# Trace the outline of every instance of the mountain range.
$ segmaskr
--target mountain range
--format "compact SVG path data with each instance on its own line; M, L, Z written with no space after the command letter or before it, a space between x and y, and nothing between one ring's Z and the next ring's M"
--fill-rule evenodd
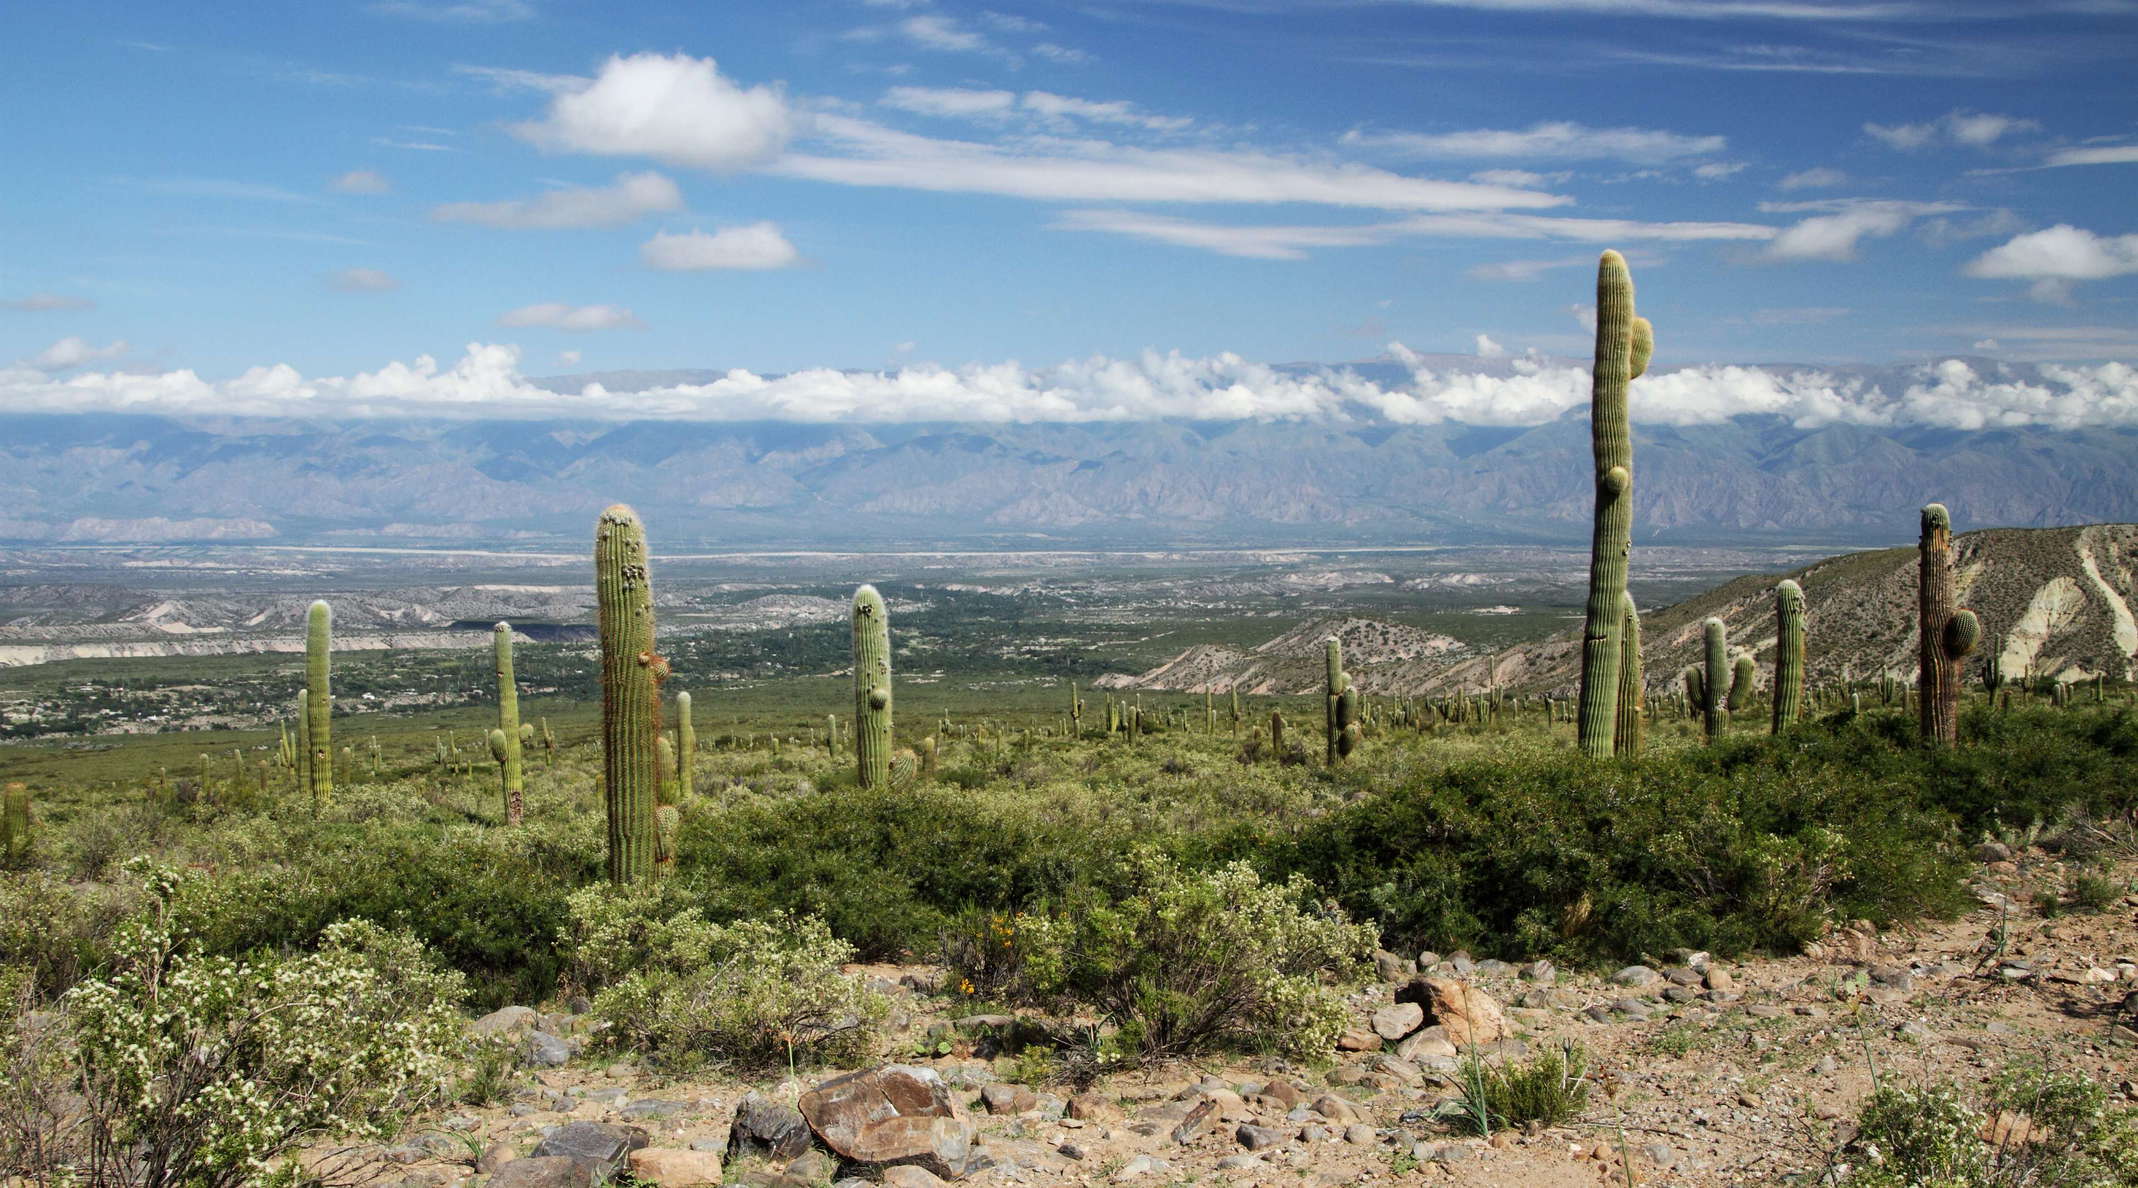
M578 542L606 503L634 503L664 546L1080 545L1581 542L1591 517L1590 446L1583 408L1538 425L1400 424L1381 419L858 424L484 420L311 420L81 413L0 415L0 542L223 541L493 545ZM1699 544L1751 539L1860 544L1911 536L1918 506L1944 501L1962 528L2138 520L2138 427L1965 429L1799 423L1752 414L1707 425L1636 424L1636 541ZM620 373L544 381L553 385L686 383L700 372Z

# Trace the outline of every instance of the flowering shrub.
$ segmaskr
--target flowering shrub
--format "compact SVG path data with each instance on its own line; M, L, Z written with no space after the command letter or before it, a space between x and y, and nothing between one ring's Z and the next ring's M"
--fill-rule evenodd
M579 985L594 992L594 1012L609 1024L614 1042L642 1049L680 1066L711 1058L746 1065L781 1065L802 1054L830 1062L858 1056L871 1045L876 1027L888 1012L888 1000L840 971L855 951L815 917L711 923L696 907L676 909L657 892L625 892L605 885L586 888L570 897L566 944Z
M64 999L72 1024L88 1121L88 1159L97 1182L231 1186L292 1178L294 1169L274 1166L300 1144L319 1137L382 1138L441 1091L461 1043L462 976L436 968L419 941L361 920L329 925L316 952L249 962L195 955L172 906L192 877L136 861L127 868L144 876L145 904L120 930L112 976L83 981Z
M2000 1075L1985 1105L1977 1106L1950 1083L1880 1087L1865 1103L1854 1144L1864 1165L1844 1182L1860 1188L1893 1188L1926 1184L1949 1188L1995 1188L2053 1184L2073 1188L2107 1188L2138 1183L2138 1113L2111 1107L2103 1085L2079 1076L2023 1066Z
M1237 862L1205 875L1186 872L1147 849L1129 859L1128 892L1110 903L1089 895L1060 917L1018 917L1027 991L1037 999L1096 1009L1118 1027L1117 1045L1124 1054L1163 1056L1192 1054L1216 1047L1269 1047L1294 1055L1325 1055L1348 1024L1342 991L1362 978L1378 939L1372 926L1347 922L1340 911L1318 905L1303 877L1281 885L1264 883L1248 865Z

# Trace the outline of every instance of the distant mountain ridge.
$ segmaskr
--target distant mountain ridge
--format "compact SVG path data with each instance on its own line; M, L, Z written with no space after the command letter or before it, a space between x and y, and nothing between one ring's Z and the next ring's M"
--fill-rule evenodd
M2138 675L2138 526L2127 523L2040 529L1992 529L1954 537L1957 598L1982 620L1982 643L1968 663L1967 678L1979 681L1985 657L1996 653L2007 676L2078 680L2101 674L2125 681ZM1650 689L1673 686L1681 669L1702 660L1704 620L1719 617L1727 627L1732 652L1750 652L1758 661L1762 687L1771 677L1775 639L1773 587L1786 576L1803 585L1807 610L1807 677L1814 682L1888 675L1912 681L1917 665L1917 554L1913 546L1844 554L1783 574L1749 575L1670 606L1643 610L1643 670ZM1418 695L1498 688L1517 693L1569 693L1578 690L1581 660L1578 629L1480 656L1387 645L1415 629L1358 619L1309 622L1249 651L1200 645L1141 675L1103 678L1106 687L1286 693L1319 689L1323 674L1308 665L1274 666L1264 653L1296 651L1299 640L1337 633L1344 639L1348 670L1364 692L1382 695Z
M1586 539L1590 510L1588 425L1578 411L1537 426L1409 425L1380 421L833 424L551 421L315 421L108 414L0 415L0 540L22 542L245 540L290 543L414 543L483 546L578 541L600 507L622 499L640 508L664 546L1057 543L1078 545L1570 542ZM1801 428L1775 416L1744 416L1714 425L1636 425L1636 539L1699 543L1745 538L1872 542L1911 535L1916 506L1938 498L1964 523L2020 526L2138 520L2138 428L1974 430L1838 424Z

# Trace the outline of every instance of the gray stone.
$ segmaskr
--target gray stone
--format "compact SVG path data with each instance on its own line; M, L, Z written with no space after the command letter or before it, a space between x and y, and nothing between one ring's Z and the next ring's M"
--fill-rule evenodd
M1378 977L1384 982L1398 982L1405 981L1416 972L1415 962L1384 950L1375 952L1374 961Z
M887 1188L935 1188L947 1182L922 1167L902 1165L886 1169L881 1182Z
M1251 1124L1242 1124L1235 1133L1235 1137L1239 1144L1251 1151L1279 1145L1291 1138L1295 1132Z
M838 1169L838 1162L823 1150L810 1149L787 1165L786 1174L812 1183L828 1181Z
M1505 977L1512 976L1515 972L1515 967L1507 962L1495 959L1486 959L1475 964L1474 971L1477 976L1484 977Z
M1113 1177L1115 1182L1124 1182L1150 1175L1162 1174L1171 1171L1171 1166L1167 1161L1148 1155L1139 1155L1130 1160Z
M1423 1024L1425 1015L1424 1008L1416 1002L1401 1002L1374 1010L1370 1022L1375 1034L1387 1041L1398 1041L1418 1030Z
M1656 982L1660 976L1654 969L1642 965L1632 965L1621 969L1612 975L1611 981L1619 985L1631 988L1644 988Z
M486 1188L591 1188L609 1174L595 1161L569 1156L538 1156L507 1162L490 1175Z
M468 1027L472 1033L485 1036L508 1035L520 1030L533 1028L539 1014L531 1007L515 1005L501 1008L473 1021Z
M1555 984L1558 974L1556 967L1548 960L1538 960L1522 967L1519 976L1524 980L1546 985Z
M635 1120L663 1120L687 1113L690 1107L687 1103L656 1099L640 1099L623 1106L618 1112L624 1118Z
M591 1161L598 1165L605 1176L625 1166L629 1152L648 1146L649 1136L641 1127L581 1121L566 1123L548 1132L532 1154L534 1158L565 1156Z
M1249 1154L1233 1154L1218 1160L1214 1166L1218 1171L1243 1171L1261 1168L1263 1164L1257 1156Z
M1664 979L1672 984L1683 987L1693 987L1702 984L1701 973L1689 967L1680 965L1669 967L1662 971Z
M572 1050L564 1040L542 1031L531 1031L527 1037L526 1062L537 1067L558 1067L568 1063L572 1055Z
M811 1131L801 1112L753 1091L738 1104L725 1152L728 1163L757 1156L787 1162L798 1157L812 1146Z

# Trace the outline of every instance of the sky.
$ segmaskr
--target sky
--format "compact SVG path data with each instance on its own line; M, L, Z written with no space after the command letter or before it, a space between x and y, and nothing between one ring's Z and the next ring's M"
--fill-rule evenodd
M570 0L324 0L283 6L86 2L12 7L0 43L12 114L0 140L0 409L864 419L1340 415L1521 424L1583 402L1597 252L1624 251L1659 341L1643 419L1688 421L1762 410L1808 420L2093 424L2138 422L2138 0L991 0L809 0L591 5ZM628 396L597 387L557 398L526 377L684 367L728 374ZM1409 364L1409 384L1267 367L1374 359ZM1903 389L1852 388L1848 363L1920 365Z

